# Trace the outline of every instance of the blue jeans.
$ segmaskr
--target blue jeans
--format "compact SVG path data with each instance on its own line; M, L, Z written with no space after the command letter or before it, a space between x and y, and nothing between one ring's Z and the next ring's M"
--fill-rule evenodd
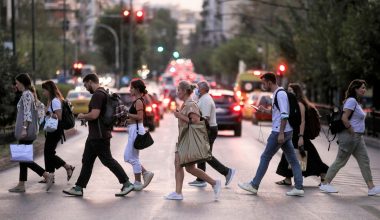
M293 145L292 140L292 131L284 133L285 141L282 146L278 145L278 138L279 132L272 132L268 138L266 147L264 151L261 156L260 163L255 176L251 182L252 186L258 188L262 179L267 171L270 161L274 155L279 149L281 147L289 164L291 165L295 183L295 189L303 189L303 180L301 168L296 156Z

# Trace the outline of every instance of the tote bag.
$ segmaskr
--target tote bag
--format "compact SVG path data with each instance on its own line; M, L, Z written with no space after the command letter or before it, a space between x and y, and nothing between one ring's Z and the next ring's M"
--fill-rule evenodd
M22 138L21 137L22 130L24 119L24 107L22 97L20 100L20 108L18 109L15 127L15 138L18 140L28 141L32 141L36 139L39 130L38 127L38 113L35 106L34 101L31 108L32 114L32 122L29 124L26 137Z
M11 161L24 162L33 162L34 158L33 149L33 145L12 144L11 144L10 147L11 157Z
M206 126L204 121L201 121L197 123L190 123L187 127L183 128L179 136L179 140L177 144L179 159L180 164L182 167L190 164L206 161L212 158Z

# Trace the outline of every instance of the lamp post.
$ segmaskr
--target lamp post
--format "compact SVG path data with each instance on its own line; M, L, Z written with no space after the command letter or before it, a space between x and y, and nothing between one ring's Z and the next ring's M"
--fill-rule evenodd
M129 51L128 58L128 74L130 79L132 79L133 75L133 34L134 18L133 1L134 0L130 0L130 11L131 13L129 27L129 39L128 44L129 48L128 53Z
M111 27L107 25L103 24L97 24L96 27L103 28L107 30L113 35L115 42L115 65L116 71L118 71L120 67L119 50L119 40L116 31Z

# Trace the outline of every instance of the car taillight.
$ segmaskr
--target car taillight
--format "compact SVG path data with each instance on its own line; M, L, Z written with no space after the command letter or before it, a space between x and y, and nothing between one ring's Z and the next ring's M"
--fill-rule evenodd
M248 103L249 105L253 105L254 103L254 101L253 100L249 100Z
M170 103L170 99L169 98L165 98L163 101L164 104L167 105Z
M152 112L153 110L154 109L150 106L147 106L146 108L146 112Z
M239 105L237 105L233 107L233 111L236 112L240 112L241 110L241 106Z
M157 104L152 104L153 109L154 108L157 108Z

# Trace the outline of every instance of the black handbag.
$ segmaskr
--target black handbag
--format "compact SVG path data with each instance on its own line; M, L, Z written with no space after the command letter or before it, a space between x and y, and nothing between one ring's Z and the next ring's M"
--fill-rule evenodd
M141 135L142 134L138 134L138 130L139 130L137 122L136 121L137 127L137 136L134 143L134 148L138 150L141 150L146 148L152 145L153 145L154 141L152 137L151 136L149 131L146 131L145 134Z

